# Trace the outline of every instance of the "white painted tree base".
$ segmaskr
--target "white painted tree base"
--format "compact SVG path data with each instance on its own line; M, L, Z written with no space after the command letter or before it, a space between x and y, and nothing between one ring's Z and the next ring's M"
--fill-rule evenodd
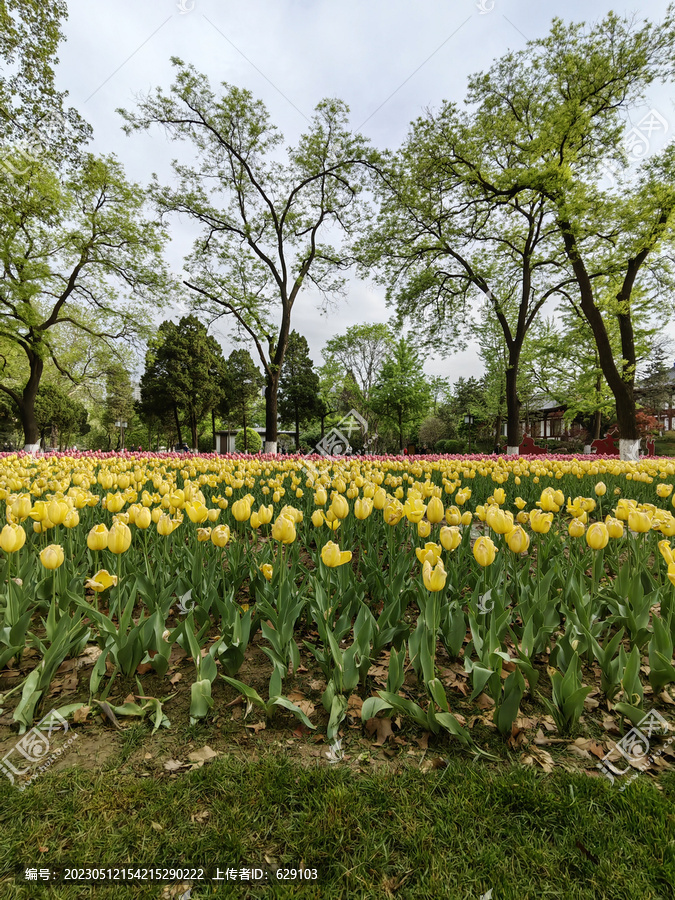
M39 442L35 444L25 444L23 449L26 452L34 455L38 453L40 449L40 444Z
M272 454L277 455L277 441L265 441L264 450L265 454Z
M508 455L519 455L519 446L507 446L506 453Z
M640 443L639 439L620 439L619 441L620 459L628 461L638 461L640 457Z
M591 455L592 451L592 448L590 444L586 444L588 445L584 445L584 454L587 455Z

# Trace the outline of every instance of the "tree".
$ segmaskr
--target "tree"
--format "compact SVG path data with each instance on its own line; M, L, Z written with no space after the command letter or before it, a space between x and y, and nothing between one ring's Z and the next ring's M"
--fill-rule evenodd
M50 434L50 446L61 448L68 445L71 437L85 433L90 429L87 425L88 413L84 405L78 400L68 395L64 388L54 383L43 383L37 396L35 407L35 414L40 436L44 444L48 430Z
M387 301L396 304L399 316L414 321L419 342L446 355L464 348L475 326L473 313L477 297L485 298L502 333L507 352L505 391L509 453L517 453L520 440L520 400L517 387L520 356L529 329L546 302L574 281L569 273L561 273L562 249L555 244L556 231L546 220L546 202L534 191L524 192L511 203L508 197L493 197L475 188L473 171L499 154L492 132L468 112L460 113L453 104L444 103L438 114L429 113L415 122L402 149L381 168L377 191L381 201L377 228L361 239L358 252L362 271L374 265L387 289Z
M591 27L554 20L549 36L529 43L524 50L504 55L491 69L470 79L468 98L474 120L491 139L492 150L481 159L458 160L469 187L491 202L529 202L533 196L544 203L544 228L554 227L574 284L574 298L591 329L598 352L599 365L615 400L622 458L636 458L639 448L634 383L636 366L635 315L658 302L660 321L672 314L672 305L663 299L673 293L670 261L675 217L675 147L672 143L643 161L629 179L619 176L615 186L602 187L608 168L628 166L625 139L626 117L643 103L646 89L652 82L672 80L675 61L675 23L671 7L662 23L636 23L611 13ZM611 322L619 329L619 351L612 348Z
M106 398L101 423L110 437L114 432L119 432L121 437L121 426L117 426L116 422L126 422L126 427L130 427L135 412L133 390L129 374L122 364L113 361L108 371L106 378Z
M0 334L23 349L27 363L28 375L20 388L0 381L0 388L15 401L20 415L27 447L35 448L39 432L33 409L46 360L50 360L63 376L74 378L59 359L54 338L59 326L66 325L111 344L123 338L130 340L143 331L151 300L160 305L163 301L158 292L163 284L162 234L155 223L143 217L144 194L140 187L127 182L118 163L113 158L101 159L88 155L79 170L62 182L58 173L37 159L26 173L11 180L0 178L0 254L3 260L0 275ZM127 305L118 300L119 286L130 295Z
M174 414L179 445L182 441L179 413L183 413L191 435L192 447L198 447L198 425L205 416L218 406L223 394L225 370L221 347L204 326L194 315L182 317L177 325L170 321L163 321L159 327L156 340L146 356L146 368L141 381L141 408L167 413L170 409Z
M422 366L418 353L406 338L401 338L396 343L391 357L384 362L372 392L372 399L375 412L385 421L394 427L398 438L400 448L404 448L407 436L419 425L427 410L430 400L430 390L423 373Z
M172 138L191 141L198 153L199 167L173 164L180 183L176 189L154 185L152 193L162 212L188 215L203 231L185 265L196 308L205 308L213 317L232 316L239 337L254 341L266 378L266 452L276 452L278 384L291 328L291 312L303 286L310 282L327 304L341 295L345 284L340 272L350 264L346 248L322 243L327 237L351 236L362 221L359 197L364 185L367 165L375 158L364 137L352 134L347 125L348 108L337 99L319 102L309 129L282 162L280 148L283 138L271 122L265 106L247 91L225 84L216 96L206 77L174 57L177 77L168 95L160 90L141 98L137 114L122 111L128 132L160 124Z
M305 338L295 331L291 331L279 383L279 409L282 421L294 423L296 450L300 449L300 426L316 418L321 410L319 394L320 390L320 380L314 369L313 363L309 356L309 347Z
M248 451L248 439L253 432L248 428L251 407L259 397L264 383L264 379L253 361L249 352L242 349L234 349L226 361L225 366L225 380L222 400L219 408L221 415L227 418L228 422L232 420L242 425L243 450Z
M247 452L258 453L262 446L262 440L258 432L250 428L244 428L235 435L235 449L239 452Z
M366 403L384 362L392 353L395 341L389 326L382 323L352 325L345 333L328 340L323 351L323 356L327 363L335 361L345 373L349 372L359 388Z

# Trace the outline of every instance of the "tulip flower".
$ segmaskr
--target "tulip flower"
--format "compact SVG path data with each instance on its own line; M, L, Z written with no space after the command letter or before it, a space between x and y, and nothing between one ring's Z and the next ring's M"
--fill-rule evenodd
M243 498L236 501L232 504L232 513L236 521L241 523L247 521L251 514L251 505Z
M443 520L445 511L444 508L443 503L440 498L434 496L430 498L427 507L426 514L428 522L432 524L438 524Z
M520 497L516 497L514 501L514 505L520 510L523 510L526 505L526 501L524 500Z
M530 511L530 526L535 533L545 534L549 532L553 519L553 513L545 513L538 509Z
M383 514L384 521L387 525L394 526L400 522L404 514L404 509L402 504L396 500L392 500L384 507Z
M669 541L665 540L660 540L658 543L658 548L662 556L667 564L670 565L675 563L675 556L673 555L673 551Z
M453 551L461 544L462 536L457 526L443 526L440 531L440 543L446 551Z
M596 551L604 548L607 544L609 540L609 535L607 527L603 522L596 522L590 525L586 533L586 540L589 547Z
M473 554L476 562L483 567L487 567L493 563L495 559L497 550L494 544L490 538L485 536L480 536L475 542L473 548Z
M447 574L440 558L433 568L429 560L425 561L422 570L423 582L426 589L432 592L437 592L443 589L446 583Z
M64 551L62 546L52 544L43 549L40 554L39 557L42 564L46 569L54 570L60 567L64 561Z
M667 576L673 585L675 585L675 563L673 563L668 565Z
M486 511L486 522L493 531L497 534L503 535L508 533L513 527L513 515L508 511L502 510L499 506L491 505Z
M24 545L26 538L26 533L21 525L13 524L6 524L0 533L0 549L9 554L16 552Z
M116 575L111 575L106 569L101 569L90 579L85 582L85 588L88 588L98 593L117 585L118 579Z
M139 528L143 530L147 529L150 526L152 519L150 508L144 507L137 512L133 523Z
M264 525L268 524L272 521L273 515L273 505L269 504L268 506L260 505L258 512L258 516L260 523Z
M59 525L63 523L70 510L68 503L64 500L53 499L47 506L47 514L51 522L55 525Z
M268 582L272 580L273 574L273 566L268 563L259 566L260 570L265 578Z
M459 509L455 506L450 506L446 512L445 517L446 521L449 526L458 526L461 522L461 514Z
M506 494L503 488L497 488L493 493L493 498L496 504L502 506L505 502L506 498Z
M520 554L525 552L529 549L530 540L528 535L520 525L516 525L506 536L506 541L510 550L516 554Z
M441 553L441 548L438 544L431 542L425 544L425 548L416 548L415 551L417 557L420 562L423 563L428 560L432 566L436 564L440 557Z
M571 537L576 538L582 537L585 533L586 529L584 523L578 518L573 518L568 527L568 532Z
M365 520L371 515L374 505L372 499L364 498L355 499L354 510L355 517L360 520Z
M321 553L321 558L325 565L332 568L348 563L352 558L352 551L341 551L339 547L336 543L329 541L323 546Z
M275 521L272 527L272 537L276 540L282 543L287 544L293 543L296 538L295 522L290 518L280 515Z
M108 544L108 531L107 527L103 522L91 528L87 537L87 545L90 550L95 551L99 551L105 549Z
M230 529L228 525L222 525L222 524L212 528L210 537L213 544L217 547L221 548L227 545L230 539Z
M129 548L132 538L131 531L127 525L120 522L115 522L108 533L108 548L112 553L119 554L126 552Z
M462 514L461 519L461 524L464 526L470 526L473 520L473 517L471 512L467 510Z
M603 481L599 481L595 486L595 492L597 496L604 496L606 493L606 486Z
M387 496L385 491L383 488L379 487L376 491L373 497L373 505L376 510L383 510L387 502Z
M466 501L470 499L471 495L471 489L466 488L458 490L455 495L455 499L458 506L462 506Z
M638 533L645 533L651 530L651 518L646 512L638 510L630 510L628 517L628 526L631 531Z
M325 518L323 511L319 510L315 510L311 517L311 521L314 527L318 528L324 524Z
M334 494L330 507L335 516L339 519L345 519L349 514L349 505L346 499L340 494Z
M22 494L13 502L11 507L13 516L18 520L22 521L30 515L31 509L31 496L28 494Z
M197 536L198 542L205 542L210 541L211 535L211 528L207 527L208 528L197 528Z
M657 486L656 492L658 497L662 498L666 498L670 496L673 490L673 485L671 484L660 483Z
M170 535L177 526L177 523L172 520L170 516L166 514L162 514L157 523L157 531L159 535L166 536Z
M324 487L318 487L314 494L314 503L318 506L322 506L326 504L327 500L327 493Z
M411 497L409 496L404 505L403 510L404 513L409 522L416 524L422 519L425 513L426 507L421 498L415 496Z
M609 537L614 539L621 538L624 533L624 525L622 521L618 519L608 515L605 520L608 531Z
M204 504L197 500L193 502L186 502L184 508L191 522L195 524L200 524L207 520L208 516L208 510Z

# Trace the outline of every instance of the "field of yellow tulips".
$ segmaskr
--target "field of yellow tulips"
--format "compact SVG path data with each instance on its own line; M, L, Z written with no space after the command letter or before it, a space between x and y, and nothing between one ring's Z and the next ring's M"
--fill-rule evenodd
M224 714L223 696L243 695L249 714L298 718L307 729L325 728L331 742L356 707L364 722L390 716L478 751L481 732L511 738L523 709L543 711L551 729L567 735L594 709L624 728L655 708L668 720L673 703L675 622L674 463L657 457L634 463L598 458L401 457L327 458L85 454L36 458L17 454L0 457L0 495L5 522L0 534L0 703L3 719L23 733L52 705L49 688L63 662L87 655L92 664L74 702L59 709L66 717L84 706L146 717L156 729L169 725L169 704L149 694L146 684L168 683L177 647L191 663L189 713L192 722ZM319 674L324 714L311 715L295 691L298 670ZM254 680L240 672L254 645L265 656Z

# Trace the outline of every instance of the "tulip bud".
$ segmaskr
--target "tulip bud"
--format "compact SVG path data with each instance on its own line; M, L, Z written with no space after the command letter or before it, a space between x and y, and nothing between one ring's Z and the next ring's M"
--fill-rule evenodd
M129 548L132 536L131 531L127 525L121 522L117 521L112 526L108 534L108 549L115 554L120 554L126 552Z
M59 545L50 545L41 551L40 556L40 560L43 566L50 570L54 570L60 567L64 561L64 549Z
M608 530L605 524L601 522L596 522L590 525L586 533L586 540L589 547L594 550L599 550L605 547L609 540L609 535Z
M438 524L444 519L444 509L443 502L437 497L431 497L427 506L427 511L426 511L428 522L432 524Z
M220 548L226 546L230 539L230 529L228 525L222 525L222 524L212 528L210 536L211 540L214 545Z
M26 535L22 526L15 524L6 524L0 533L0 548L6 553L13 553L19 551L24 544L26 539Z
M108 539L108 530L105 524L101 523L91 529L87 537L87 545L90 550L95 551L99 551L104 549L107 547Z
M487 567L493 563L497 552L495 545L489 537L481 536L475 541L473 549L473 555L480 566Z
M268 582L272 580L273 574L273 565L267 563L260 566L260 570Z

